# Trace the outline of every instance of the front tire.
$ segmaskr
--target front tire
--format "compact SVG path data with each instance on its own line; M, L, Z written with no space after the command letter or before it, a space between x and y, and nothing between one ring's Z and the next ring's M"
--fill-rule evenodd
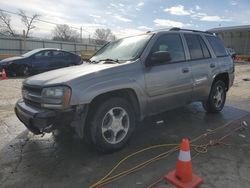
M24 65L20 67L19 72L20 76L29 76L30 74L30 70L28 66L26 65Z
M91 140L93 144L97 147L97 149L103 152L111 152L120 149L125 146L131 136L135 126L135 115L134 111L132 107L128 101L122 98L111 98L102 103L97 106L92 114L92 117L89 124L90 128Z
M216 113L220 112L223 108L226 100L226 87L224 82L220 80L219 80L214 83L213 84L210 92L209 97L206 102L205 100L203 103L203 105L204 109L209 113Z

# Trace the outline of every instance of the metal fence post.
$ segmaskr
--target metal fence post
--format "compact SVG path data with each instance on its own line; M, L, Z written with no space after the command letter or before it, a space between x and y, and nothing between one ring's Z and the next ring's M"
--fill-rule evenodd
M19 52L21 55L23 50L22 49L22 40L20 39L18 39L19 43Z

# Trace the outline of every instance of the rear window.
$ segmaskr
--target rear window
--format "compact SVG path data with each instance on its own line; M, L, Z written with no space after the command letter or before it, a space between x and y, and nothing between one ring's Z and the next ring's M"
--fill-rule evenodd
M222 41L218 38L213 36L206 36L207 39L212 47L212 48L214 52L217 57L221 57L228 56L228 55L224 46L223 45Z

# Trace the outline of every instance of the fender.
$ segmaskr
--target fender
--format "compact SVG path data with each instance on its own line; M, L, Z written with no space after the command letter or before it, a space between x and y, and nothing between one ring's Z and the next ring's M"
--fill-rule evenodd
M111 78L107 79L108 78L103 78L101 79L105 81L100 81L95 80L95 84L89 85L90 86L85 88L79 87L78 87L76 92L77 96L76 95L72 97L71 105L75 105L82 104L88 104L92 102L95 97L99 96L99 95L118 90L129 89L133 90L135 93L137 97L139 105L141 111L141 115L144 116L144 110L147 102L147 98L144 91L142 86L143 86L140 79L136 80L135 78L129 78L125 77L117 78ZM143 77L140 78L143 79Z

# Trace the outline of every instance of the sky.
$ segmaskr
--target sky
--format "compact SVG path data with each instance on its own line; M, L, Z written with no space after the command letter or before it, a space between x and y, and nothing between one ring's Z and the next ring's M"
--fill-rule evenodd
M19 8L25 11L30 15L37 13L41 15L40 19L53 22L60 24L66 24L79 29L82 25L83 31L83 36L93 35L96 28L110 28L118 38L144 32L150 30L155 30L165 28L178 27L191 29L206 30L217 27L243 25L250 25L250 0L164 0L91 0L21 0L0 0L0 9L16 12ZM51 36L51 30L56 26L54 25L38 22L36 22L37 28L31 34L35 36L42 36L47 37ZM12 14L12 23L15 29L19 30L23 28L18 17Z

